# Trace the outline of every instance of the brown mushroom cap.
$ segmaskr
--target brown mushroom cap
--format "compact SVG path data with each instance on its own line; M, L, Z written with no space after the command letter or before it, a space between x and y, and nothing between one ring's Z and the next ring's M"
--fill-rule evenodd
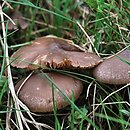
M13 21L11 21L7 18L5 18L5 22L7 23L8 21L8 30L14 30L19 28L24 29L26 29L28 27L28 23L23 16L23 14L22 13L17 10L19 9L11 10L13 9L6 11L6 14L12 19L15 24L15 25L11 22ZM0 31L2 29L0 25Z
M130 50L125 50L123 51L116 55L118 56L114 56L105 60L94 69L93 74L96 79L101 82L109 84L126 84L130 82L130 74L129 76L128 71L130 71L130 65L129 65L121 60L125 60L129 62L130 62Z
M45 67L60 68L67 68L72 69L83 68L81 69L91 68L98 64L102 61L96 54L92 53L84 52L72 43L72 41L60 38L54 37L55 36L51 36L49 37L42 37L37 39L33 41L31 45L29 45L22 47L15 52L11 57L12 60L15 60L12 62L12 66L19 68L23 68L36 69L40 67L41 66Z
M25 20L23 18L22 14L17 10L9 10L8 14L13 21L14 21L16 25L15 25L11 22L9 20L8 27L9 30L14 30L18 28L19 26L22 30L23 29L27 28L28 24L29 23Z
M43 74L44 73L38 73L40 74L35 74L30 77L25 83L20 90L18 94L19 99L25 104L27 105L29 109L33 112L48 112L53 111L53 104L52 87L51 88L52 84ZM81 93L83 88L82 82L69 76L57 73L47 73L47 74L55 83L66 96L71 99L72 97L72 93L74 93L75 100L76 99L77 99ZM54 98L56 102L57 108L58 109L60 109L68 105L69 104L62 95L59 91L59 90L54 87L55 88L54 93ZM17 92L24 79L22 79L17 84L15 88Z

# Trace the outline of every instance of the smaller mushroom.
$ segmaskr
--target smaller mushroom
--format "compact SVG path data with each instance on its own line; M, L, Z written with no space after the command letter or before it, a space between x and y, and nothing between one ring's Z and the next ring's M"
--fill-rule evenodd
M22 13L16 10L9 10L9 12L7 12L10 17L15 23L17 25L14 25L10 20L8 24L8 29L10 30L14 30L18 28L19 27L22 29L26 29L28 25L28 22L27 21L23 19Z
M51 81L48 80L43 73L39 73L37 74L33 74L24 84L20 89L20 87L24 79L20 80L16 85L15 90L17 91L19 99L25 104L27 105L29 109L33 112L48 112L53 111L53 102L52 89L52 85ZM72 98L72 94L74 94L74 98L75 100L78 98L82 91L83 87L82 82L69 76L52 72L54 73L47 73L47 74L55 83L64 94L70 99ZM60 109L68 105L69 104L65 99L59 90L54 87L54 99L56 103L57 109Z
M94 69L93 74L97 81L109 84L116 84L114 85L126 84L130 82L130 74L129 76L128 71L130 71L130 65L129 65L123 61L125 61L130 62L130 50L127 50L127 49L123 51L114 56L109 58L105 60Z
M36 69L42 66L43 67L47 67L65 69L82 69L91 68L98 64L102 61L100 57L93 53L85 52L78 47L74 45L72 41L60 38L54 37L55 36L52 36L48 37L42 37L37 39L33 41L31 45L28 45L20 48L11 56L12 62L11 64L13 67L22 68Z

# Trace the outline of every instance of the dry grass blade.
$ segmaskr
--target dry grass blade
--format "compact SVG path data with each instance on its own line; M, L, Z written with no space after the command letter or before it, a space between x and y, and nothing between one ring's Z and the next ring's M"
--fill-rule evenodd
M126 102L128 101L123 101L121 102L112 102L104 103L104 105L109 105L122 104L127 104L130 108L130 103ZM103 105L101 104L94 104L91 106L95 105L95 106L99 105Z
M10 65L9 58L8 49L8 45L6 41L7 41L6 36L5 28L4 19L4 14L2 10L2 6L0 6L0 13L2 24L3 39L1 36L1 41L0 39L3 49L6 53L5 58L6 56L6 60L7 72L8 80L9 92L7 92L12 94L10 95L14 98L13 99L15 105L16 113L16 119L17 123L16 124L13 120L13 125L14 123L16 127L17 126L18 129L23 130L24 130L23 126L23 122L24 124L28 130L30 130L30 129L21 111L20 110L20 105L23 109L24 107L26 111L27 110L27 114L28 114L38 130L40 130L40 126L38 125L37 124L33 117L31 115L29 109L27 109L27 108L18 98L16 95L13 82L12 77ZM10 130L11 112L9 113L7 113L6 120L6 130ZM50 127L46 125L43 125L46 127L47 126L47 128L51 128ZM8 102L10 102L9 100Z
M4 22L4 18L1 4L0 7L0 13L2 24L3 39L5 54L6 52L6 63L7 67L8 81L9 88L12 96L15 103L16 110L17 108L18 110L18 106L15 93L13 82L12 77L10 65L9 60L8 49L8 45L6 41L7 41L6 38L5 26ZM21 119L18 111L16 111L16 114L19 128L21 129L19 130L23 130L23 127Z
M31 121L27 119L26 120L26 121L32 124L36 124L40 126L44 127L50 130L55 130L53 128L45 124L36 122Z
M94 108L95 110L95 106L94 103L95 105L96 95L96 91L97 85L95 84L94 88L93 101L93 123L95 123L95 113ZM95 130L95 128L93 129Z
M92 112L95 111L99 108L100 104L101 105L110 97L116 93L128 87L129 85L130 87L130 83L128 83L128 84L124 86L119 89L118 89L115 91L111 93L103 99L101 103L90 113L86 116L89 116L94 113Z
M7 108L7 112L8 111L6 115L6 130L9 130L10 128L10 121L11 113L10 108ZM10 106L10 93L8 93L8 97L7 106Z
M88 86L88 88L86 94L86 101L89 96L90 89L93 83L93 80Z
M100 56L96 48L95 48L93 43L91 39L87 33L78 21L77 24L83 32L90 42L95 51L98 56Z

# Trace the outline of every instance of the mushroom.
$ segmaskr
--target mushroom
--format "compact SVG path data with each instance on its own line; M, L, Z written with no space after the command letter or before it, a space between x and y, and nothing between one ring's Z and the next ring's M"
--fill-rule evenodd
M27 105L29 109L33 112L48 112L53 111L54 107L53 108L53 104L52 87L51 89L52 84L51 81L48 80L43 73L39 73L37 74L33 74L23 85L23 86L21 85L24 80L24 79L21 80L16 84L15 89L18 94L19 99L25 104ZM55 83L64 94L70 99L71 99L73 94L74 94L74 98L75 100L78 98L82 91L83 87L82 82L78 80L73 78L73 77L56 73L50 72L52 73L46 73ZM54 87L54 99L56 103L57 109L60 109L68 105L69 104L62 95L59 90Z
M130 62L130 50L125 49L125 50L121 52L116 55L105 60L94 69L93 73L94 77L98 80L97 81L109 84L116 84L114 85L126 84L130 82L130 74L129 76L128 71L130 71L130 65L129 65L124 61Z
M14 25L10 20L8 24L8 29L10 30L14 30L18 28L19 27L22 29L26 29L28 25L28 22L25 20L24 20L22 15L19 11L15 10L10 10L7 12L11 19L14 21L16 25Z
M78 68L82 69L91 68L98 64L102 61L97 55L93 53L85 52L75 45L74 45L72 41L60 38L54 37L55 36L51 36L47 37L42 37L37 39L33 41L31 45L29 45L22 47L15 52L11 57L12 61L12 66L19 68L23 68L36 69L42 66L43 67L59 68L80 69Z

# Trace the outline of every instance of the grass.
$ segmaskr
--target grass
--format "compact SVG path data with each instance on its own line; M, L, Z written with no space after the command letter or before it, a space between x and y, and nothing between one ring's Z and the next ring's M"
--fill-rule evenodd
M112 55L126 47L130 48L129 47L130 39L130 2L127 0L113 0L109 1L103 0L86 0L82 1L76 0L52 0L42 1L38 0L34 1L22 0L17 1L11 0L6 0L8 4L4 4L4 6L0 10L6 13L10 10L9 5L24 14L24 19L28 20L28 26L25 30L19 29L12 31L8 30L8 23L5 19L5 15L1 13L1 24L2 32L0 36L1 48L1 57L0 61L1 65L0 80L0 130L18 129L18 127L22 130L26 129L28 130L33 128L38 129L42 128L60 130L90 130L88 129L101 130L105 129L114 130L112 129L126 130L130 129L130 95L129 84L124 86L117 86L111 85L111 86L99 83L90 75L86 72L76 72L60 70L52 70L54 71L58 71L65 74L70 75L79 79L84 82L84 91L79 99L75 103L73 95L71 100L68 98L61 92L66 99L70 105L62 110L57 110L54 103L54 112L50 117L49 113L39 116L37 113L35 116L29 111L27 107L18 100L14 92L14 84L18 81L13 77L21 78L22 75L27 75L27 72L24 70L19 70L15 68L10 67L8 56L12 56L10 55L21 46L25 45L30 44L30 41L36 38L50 34L69 39L73 40L75 44L79 45L85 49L87 49L96 53L102 57L106 57ZM55 88L59 89L53 81L53 80L46 76L52 83L52 94ZM80 8L87 7L88 14L84 14L86 13ZM42 121L46 116L47 121ZM6 25L2 24L5 20ZM29 118L27 120L27 114ZM86 98L86 93L88 95Z

